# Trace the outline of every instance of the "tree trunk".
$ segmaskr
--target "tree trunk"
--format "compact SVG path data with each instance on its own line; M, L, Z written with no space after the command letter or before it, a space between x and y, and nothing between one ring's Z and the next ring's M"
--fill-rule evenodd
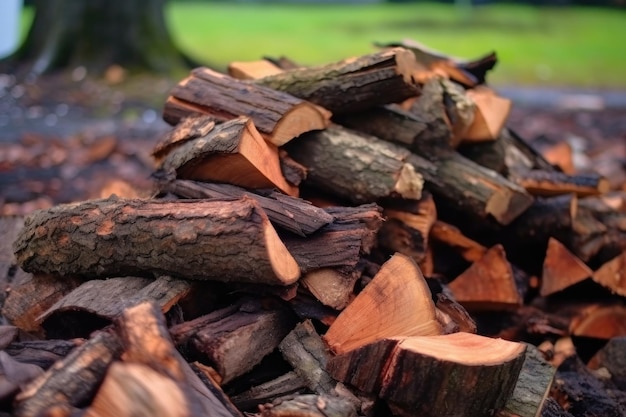
M36 15L25 42L17 53L16 58L22 62L29 63L31 71L37 75L58 68L81 65L94 72L102 71L114 63L129 69L145 69L161 72L169 72L186 67L186 59L176 48L169 34L164 17L165 0L35 0Z

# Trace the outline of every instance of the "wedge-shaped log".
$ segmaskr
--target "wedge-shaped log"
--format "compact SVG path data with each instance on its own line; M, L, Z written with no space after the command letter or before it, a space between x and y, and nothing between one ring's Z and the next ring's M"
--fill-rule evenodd
M275 146L264 141L249 118L241 117L216 126L206 135L190 140L175 148L164 157L160 167L166 172L176 172L176 178L228 183L248 188L278 188L287 194L298 195L298 189L287 182L282 174L279 161L278 150Z
M347 306L354 296L353 292L356 281L361 277L361 272L356 269L350 270L350 268L320 268L308 272L303 275L299 282L304 288L308 289L311 294L323 304L337 310L342 310Z
M565 289L582 281L591 277L593 272L586 264L570 251L560 242L554 238L550 238L546 255L543 265L543 269L540 292L541 296L547 296Z
M467 270L457 277L448 286L454 295L455 299L468 309L478 310L485 309L491 310L496 309L511 309L522 305L524 296L528 286L527 276L520 270L511 265L507 259L505 251L501 245L496 245L487 251L481 259L475 262Z
M278 192L271 191L264 194L257 194L247 191L243 188L228 184L210 183L187 180L164 180L159 183L159 189L164 192L169 192L183 198L196 199L237 199L246 196L256 200L266 213L271 222L280 228L301 236L309 235L334 221L334 217L322 209L305 200L284 195Z
M592 274L592 279L599 284L607 288L613 292L622 296L626 296L626 251L605 263L597 270Z
M349 200L357 204L374 202L384 197L399 196L409 199L420 199L423 184L422 169L433 169L431 164L422 160L413 164L408 163L409 151L398 146L340 127L332 127L324 131L308 133L289 144L288 151L290 156L309 169L308 177L305 183L310 184L320 189Z
M386 51L349 59L319 67L301 68L287 71L255 80L256 83L273 89L287 92L292 95L320 105L334 113L356 112L383 104L400 102L410 97L417 96L420 91L419 85L415 82L412 76L417 67L414 55L408 50L401 48L394 48Z
M483 416L503 407L513 391L525 357L525 345L498 339L493 339L469 333L460 332L447 335L403 337L382 339L329 359L328 367L331 376L364 392L374 394L387 401L394 414L401 416Z
M165 121L171 124L176 124L183 118L193 114L207 114L223 121L242 116L252 117L255 125L268 141L279 147L306 131L322 129L328 126L330 115L328 111L292 95L256 84L237 80L227 75L221 74L206 68L196 68L172 90L166 102L163 115Z
M467 90L467 95L471 101L476 105L475 109L473 121L462 137L464 142L490 141L497 140L508 118L512 105L511 100L499 96L491 89L485 86L481 86Z
M430 237L436 241L444 244L453 248L466 260L470 262L475 262L481 259L487 251L486 247L464 235L459 229L454 226L439 220L436 220L430 231Z
M159 162L172 150L190 140L208 135L215 127L217 119L212 116L203 114L201 115L193 115L183 118L177 126L165 134L161 140L154 148L151 155Z
M29 217L15 245L16 257L25 270L92 277L107 277L138 273L149 274L164 274L191 279L204 279L264 283L274 285L289 285L299 278L299 269L297 264L277 235L264 212L253 200L245 197L236 201L161 201L109 199L62 205L38 212Z
M323 338L333 352L340 354L386 337L426 335L441 334L442 330L436 318L435 308L428 285L414 261L405 255L396 254L385 263L373 279L341 313L327 331Z

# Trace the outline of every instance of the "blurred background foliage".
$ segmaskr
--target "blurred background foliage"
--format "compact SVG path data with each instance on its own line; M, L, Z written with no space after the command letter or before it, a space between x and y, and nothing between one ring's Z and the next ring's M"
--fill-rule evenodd
M412 38L444 52L461 57L474 58L495 49L500 62L489 79L493 84L542 85L611 88L626 88L626 52L623 45L626 34L626 15L623 0L543 0L515 1L464 0L432 2L404 0L387 1L365 0L293 0L273 1L261 0L215 1L171 0L166 7L166 19L174 40L183 51L198 62L223 70L230 61L256 60L264 56L286 56L302 64L320 64L374 51L373 41L386 42ZM32 20L33 10L26 6L22 18L22 26L24 35Z

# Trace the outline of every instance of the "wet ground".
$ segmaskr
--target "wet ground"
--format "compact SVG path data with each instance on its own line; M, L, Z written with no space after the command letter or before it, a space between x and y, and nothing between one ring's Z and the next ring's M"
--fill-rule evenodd
M71 71L34 80L18 80L10 74L0 74L0 214L20 214L59 203L100 196L124 188L127 193L133 188L149 194L151 183L149 176L153 169L150 150L169 127L161 120L161 108L169 90L178 80L150 76L130 77L120 68L111 67L103 79L94 80L80 67ZM498 88L501 94L513 99L514 105L508 124L523 137L544 148L565 141L578 151L579 168L597 170L606 175L616 184L623 184L626 177L626 91L608 91L517 88Z

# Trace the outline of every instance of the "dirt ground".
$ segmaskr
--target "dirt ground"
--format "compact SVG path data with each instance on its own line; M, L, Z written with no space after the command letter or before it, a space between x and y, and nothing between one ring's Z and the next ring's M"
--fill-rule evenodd
M48 207L55 204L108 195L123 187L132 187L148 195L151 189L150 175L154 168L149 153L154 145L169 128L161 119L161 108L170 89L177 80L154 77L128 77L121 68L112 67L103 80L92 80L81 67L69 72L32 80L19 81L11 74L0 74L0 214L25 214L35 209ZM622 105L620 95L616 103L604 102L595 94L560 94L563 100L555 102L553 92L507 89L504 94L513 98L515 104L507 125L542 150L561 142L567 142L575 151L577 167L582 170L596 170L608 177L617 189L626 181L626 104Z

